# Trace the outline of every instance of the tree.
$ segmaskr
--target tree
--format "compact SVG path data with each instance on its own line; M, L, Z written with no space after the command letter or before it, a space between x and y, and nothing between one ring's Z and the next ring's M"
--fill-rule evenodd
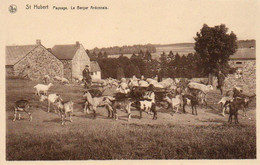
M210 27L207 25L205 23L199 33L198 31L195 38L195 46L194 48L196 52L201 58L201 65L203 69L203 73L207 75L209 75L209 81L211 85L212 83L212 74L216 74L219 70L225 70L228 65L226 65L228 61L230 55L232 55L236 52L237 46L237 39L236 35L232 32L228 35L228 28L223 24L214 27Z
M103 57L103 56L102 52L99 52L98 55L98 59L102 59Z
M159 75L160 73L160 75L162 78L166 76L168 76L168 72L167 65L168 67L167 58L167 54L166 56L165 52L163 52L160 57L159 59L160 61L160 70L161 68Z
M122 67L118 67L117 70L117 79L120 80L125 77L123 68Z
M103 55L104 58L108 58L108 55L106 51L105 51Z

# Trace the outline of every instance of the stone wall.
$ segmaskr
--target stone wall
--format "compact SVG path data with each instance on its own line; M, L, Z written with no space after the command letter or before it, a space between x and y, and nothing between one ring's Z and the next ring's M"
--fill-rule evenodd
M68 79L69 80L73 79L72 78L72 60L61 60L63 64L64 70L64 77Z
M256 93L256 61L254 60L231 60L230 59L229 64L233 67L239 68L238 69L236 73L231 75L231 74L227 76L225 80L225 84L224 89L226 90L233 89L234 86L241 86L243 89L244 93L250 94L251 95L254 93Z
M83 44L78 45L80 46L73 58L72 61L72 78L80 78L78 77L82 76L82 71L84 70L85 66L85 65L89 65L90 67L90 61L89 57L86 52L83 46L81 45Z
M58 59L44 47L41 44L34 49L27 55L17 63L14 66L14 75L20 77L27 77L32 80L42 80L44 75L48 75L52 78L57 75L58 76L62 77L63 75L63 66L62 62Z

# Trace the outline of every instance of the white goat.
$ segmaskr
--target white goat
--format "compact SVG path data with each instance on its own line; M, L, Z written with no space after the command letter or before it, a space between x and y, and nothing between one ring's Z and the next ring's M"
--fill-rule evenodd
M166 79L159 83L159 84L163 86L163 88L168 88L175 84L174 80L170 78L168 78Z
M206 85L198 83L192 82L191 81L188 85L188 87L195 89L198 89L205 93L207 93L211 90L213 90L213 86L211 85Z
M159 88L163 88L165 87L161 84L157 82L159 81L149 78L146 80L150 85L151 83L154 87Z
M121 82L117 88L116 91L119 91L121 93L125 93L126 95L126 93L130 92L130 90L127 84L128 83L122 82Z
M84 113L85 111L88 115L89 113L90 108L94 113L94 118L96 117L96 113L97 107L106 105L107 104L111 105L112 103L111 104L110 100L114 100L114 98L110 96L93 97L91 95L87 90L83 95L83 99L84 97L86 100L84 108Z
M139 81L139 86L142 87L148 87L149 85L150 84L146 81L142 80Z
M50 94L47 96L41 95L40 101L42 102L47 99L48 103L48 111L46 112L50 112L51 104L54 104L55 102L58 98L62 100L59 94ZM56 108L55 111L57 114Z
M65 123L65 119L67 114L69 114L70 123L71 121L72 123L72 118L71 118L73 111L73 107L74 103L72 101L64 102L66 103L62 102L62 100L61 99L57 99L55 102L56 106L57 105L59 112L61 115L62 125L66 124Z
M39 95L40 97L40 92L43 92L45 96L46 94L47 96L47 92L52 85L53 87L53 84L51 83L47 84L49 85L40 84L36 84L38 85L34 86L35 90L35 95Z
M171 106L171 107L173 111L175 107L177 109L176 112L177 113L179 108L181 104L181 95L176 95L175 97L171 99L167 96L163 99L168 102Z
M138 80L136 80L130 79L128 83L129 87L132 87L139 86Z
M143 111L148 112L146 113L151 114L152 101L145 100L143 101L139 101L140 103L140 109Z
M222 97L221 100L217 103L221 105L222 111L222 115L225 116L225 111L229 108L227 102L232 100L232 97L230 97L224 96L226 97Z

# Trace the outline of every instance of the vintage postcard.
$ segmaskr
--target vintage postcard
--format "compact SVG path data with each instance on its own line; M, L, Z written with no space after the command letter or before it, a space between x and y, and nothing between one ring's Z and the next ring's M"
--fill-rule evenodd
M13 0L1 3L1 51L2 77L1 81L2 113L1 164L36 163L89 163L104 163L111 164L118 163L155 164L159 163L172 164L208 164L212 163L223 164L237 164L241 163L256 164L260 163L257 131L259 120L259 112L257 112L258 85L257 70L257 54L259 54L257 43L259 1L255 0L132 0L69 0L41 1L31 0L25 1Z

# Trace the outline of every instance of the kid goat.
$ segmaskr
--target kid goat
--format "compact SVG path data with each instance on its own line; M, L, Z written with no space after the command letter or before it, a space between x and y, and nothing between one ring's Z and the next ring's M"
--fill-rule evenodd
M17 112L18 114L18 120L20 120L20 112L22 112L22 111L28 114L30 119L28 120L32 121L32 116L30 112L29 113L30 104L29 106L29 101L27 100L19 100L15 102L14 109L14 117L13 121L17 120L16 119Z

